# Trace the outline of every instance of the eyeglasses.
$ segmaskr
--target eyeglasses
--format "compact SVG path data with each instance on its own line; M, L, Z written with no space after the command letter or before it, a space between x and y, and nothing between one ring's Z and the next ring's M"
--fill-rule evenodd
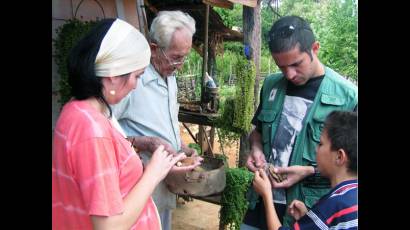
M168 57L162 47L160 47L160 49L162 53L165 57L169 63L170 65L175 66L183 64L185 61L186 56L181 57L183 58L176 59L172 59Z
M281 39L288 38L297 30L303 30L303 29L307 30L312 31L310 28L304 27L296 27L292 25L286 25L288 26L283 26L276 29L269 34L270 41L271 40L273 40L277 38L283 38Z

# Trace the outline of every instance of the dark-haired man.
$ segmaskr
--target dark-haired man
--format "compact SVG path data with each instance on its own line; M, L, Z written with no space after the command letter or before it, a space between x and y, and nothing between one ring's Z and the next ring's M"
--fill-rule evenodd
M333 110L356 110L358 94L356 86L328 67L324 66L318 58L319 45L309 24L303 18L296 16L285 16L274 23L269 33L269 47L274 61L282 72L266 77L260 95L260 103L252 122L256 126L250 135L251 150L248 156L246 164L249 169L254 172L263 167L268 163L272 163L276 168L276 173L282 174L286 179L281 182L272 181L273 193L275 208L281 222L287 227L295 221L284 211L293 199L301 200L309 209L322 196L330 190L330 182L316 171L316 156L315 149L318 143L325 118ZM263 203L257 194L252 189L249 194L250 205L240 229L267 229Z

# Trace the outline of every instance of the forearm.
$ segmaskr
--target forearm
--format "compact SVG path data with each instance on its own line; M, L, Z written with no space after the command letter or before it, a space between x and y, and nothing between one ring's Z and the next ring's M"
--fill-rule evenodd
M262 139L262 137L260 133L255 128L251 133L249 137L249 140L251 149L256 150L263 152Z
M282 226L277 215L276 211L274 207L273 200L271 195L267 196L264 196L263 198L265 209L267 222L267 226L269 230L276 230L280 227Z
M93 226L94 224L94 229L130 229L140 215L142 210L145 206L148 199L153 192L156 186L160 181L156 178L155 178L150 174L144 173L140 180L124 198L124 209L123 213L113 216L106 217L92 216Z
M126 138L132 143L133 147L134 146L140 151L144 151L153 152L154 150L153 148L155 140L154 137L144 136L131 136Z

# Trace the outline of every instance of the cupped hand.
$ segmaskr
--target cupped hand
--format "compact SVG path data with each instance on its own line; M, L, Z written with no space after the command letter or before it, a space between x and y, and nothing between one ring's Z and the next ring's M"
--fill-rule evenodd
M170 173L183 173L191 171L196 167L200 165L204 159L201 157L197 155L194 156L190 156L194 158L194 163L190 165L186 166L179 166L175 165L171 168ZM185 157L180 160L187 158Z
M252 149L250 153L248 155L246 162L246 166L250 171L255 172L259 170L257 169L263 168L263 167L266 163L265 157L262 151Z
M308 211L304 203L298 200L293 200L289 206L288 209L288 213L297 221L308 212Z

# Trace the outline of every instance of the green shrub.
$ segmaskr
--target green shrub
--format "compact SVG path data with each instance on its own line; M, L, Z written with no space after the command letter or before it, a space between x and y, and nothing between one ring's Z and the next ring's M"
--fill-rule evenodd
M86 22L75 19L70 19L64 24L56 30L56 39L53 40L53 44L55 48L54 56L57 67L57 71L60 76L59 87L60 98L59 103L63 105L70 100L71 96L71 90L68 82L67 61L69 53L71 49L96 23L96 21L90 21Z

